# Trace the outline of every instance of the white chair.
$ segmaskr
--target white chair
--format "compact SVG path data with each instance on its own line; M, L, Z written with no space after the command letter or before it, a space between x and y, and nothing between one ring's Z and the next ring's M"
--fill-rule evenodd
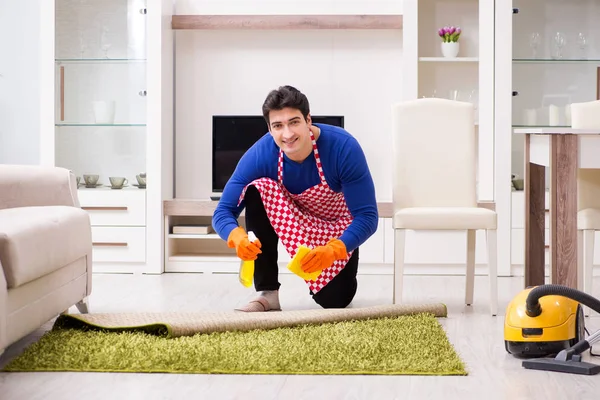
M594 245L595 231L600 229L600 169L578 169L578 214L577 218L578 232L578 287L585 292L592 295ZM575 103L571 105L572 129L600 129L600 100L581 103ZM589 307L584 307L585 314L589 316Z
M490 308L492 316L497 314L497 215L495 211L478 207L476 189L476 168L477 153L473 106L469 103L433 98L426 98L392 105L394 162L393 193L395 243L394 268L394 303L402 303L403 268L404 264L406 230L462 230L467 232L466 267L466 287L465 304L471 305L473 300L476 234L477 229L486 230L490 289Z

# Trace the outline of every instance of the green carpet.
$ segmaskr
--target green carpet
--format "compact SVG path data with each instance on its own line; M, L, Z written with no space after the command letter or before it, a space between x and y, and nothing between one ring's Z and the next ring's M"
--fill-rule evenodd
M259 330L222 332L167 338L142 332L112 332L104 330L85 330L68 328L57 325L5 367L4 371L75 371L192 373L215 374L331 374L424 375L466 375L465 366L449 342L443 329L433 314L422 313L411 315Z

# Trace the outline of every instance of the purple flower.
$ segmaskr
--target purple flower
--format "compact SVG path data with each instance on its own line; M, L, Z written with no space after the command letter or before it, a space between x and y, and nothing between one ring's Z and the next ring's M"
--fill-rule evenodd
M443 42L457 42L462 32L460 27L450 26L446 26L444 27L439 29L437 35L441 37Z

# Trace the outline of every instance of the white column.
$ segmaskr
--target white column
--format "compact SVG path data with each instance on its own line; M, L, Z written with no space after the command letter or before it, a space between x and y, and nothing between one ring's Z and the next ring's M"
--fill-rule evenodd
M498 214L498 276L507 276L511 274L511 230L512 210L511 203L512 199L511 182L512 134L512 27L513 23L512 6L512 0L496 0L495 41L495 124L495 169L494 173L496 210Z

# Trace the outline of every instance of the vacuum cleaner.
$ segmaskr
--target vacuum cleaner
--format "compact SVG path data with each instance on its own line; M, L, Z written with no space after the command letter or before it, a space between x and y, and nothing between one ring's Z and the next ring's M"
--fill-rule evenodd
M543 370L588 375L600 374L600 365L581 361L581 354L587 350L595 343L600 341L600 330L585 339L585 323L582 304L600 313L600 300L581 291L564 286L551 284L527 288L519 293L508 305L504 323L505 348L508 353L524 360L521 365L527 369Z

